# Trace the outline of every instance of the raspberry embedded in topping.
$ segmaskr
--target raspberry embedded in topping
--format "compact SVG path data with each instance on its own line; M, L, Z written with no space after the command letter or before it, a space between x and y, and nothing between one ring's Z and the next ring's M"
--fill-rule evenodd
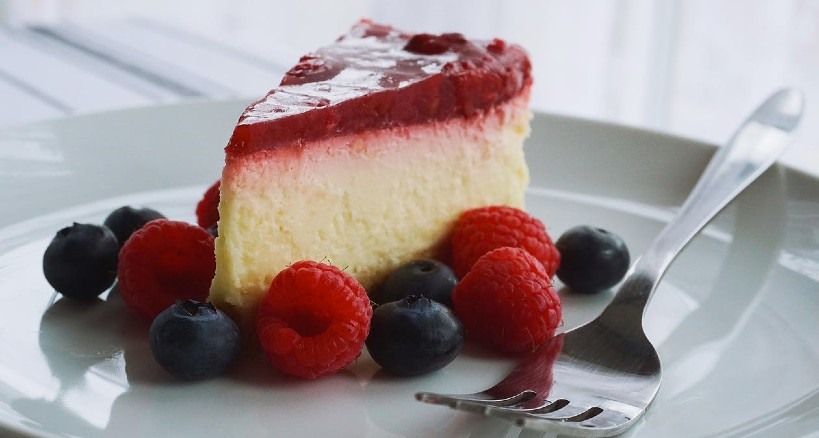
M505 41L501 40L502 39L494 38L487 47L487 50L493 53L498 54L503 53L506 49L506 45Z
M299 61L283 78L280 85L296 85L330 80L337 75L344 69L345 65L331 57L319 57L312 55L307 55L302 57Z
M404 50L414 53L425 55L435 55L444 53L448 51L456 45L462 45L467 42L466 38L460 33L448 33L437 35L423 33L414 35L404 46Z

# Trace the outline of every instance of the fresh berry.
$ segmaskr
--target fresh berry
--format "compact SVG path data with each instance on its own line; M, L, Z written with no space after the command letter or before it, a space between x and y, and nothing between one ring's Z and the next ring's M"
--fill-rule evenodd
M457 283L457 278L451 268L441 262L430 259L418 259L406 263L400 266L389 275L383 285L374 293L373 300L379 304L383 304L399 300L412 295L422 295L451 308L451 293Z
M491 206L465 211L456 222L451 240L452 246L453 268L458 277L462 278L480 257L491 250L502 247L519 247L525 249L543 265L549 278L553 276L560 262L560 254L555 247L542 222L519 209L505 206Z
M490 348L501 352L518 353L529 351L551 337L561 321L561 303L542 264L523 248L503 247L491 251L481 257L453 291L453 302L456 315L463 323L468 340L474 340Z
M624 276L630 266L630 256L627 246L621 237L609 231L599 228L583 225L569 229L557 240L556 245L562 256L562 260L556 276L573 291L584 293L593 293L608 289L618 283Z
M374 361L387 371L397 375L415 376L439 370L454 360L463 347L463 326L448 308L437 302L421 296L410 296L399 300L380 305L373 312L370 333L366 341L367 349Z
M152 319L176 301L188 299L205 301L208 296L210 285L215 272L214 239L204 228L183 222L161 219L150 222L132 235L120 252L118 273L120 294L124 302L138 314L148 319Z
M266 294L260 303L257 315L257 334L263 348L274 366L284 373L310 379L334 373L344 368L360 355L370 327L372 308L368 297L362 285L350 275L331 265L312 261L299 261L288 267L275 276Z
M231 364L238 354L241 346L239 329L233 320L210 304L191 300L176 302L158 315L152 322L149 332L149 343L155 359L164 369L177 378L188 380L198 380L214 377L220 374Z
M119 246L122 247L132 234L149 222L156 219L163 219L166 217L159 212L150 208L136 208L129 206L123 206L110 213L104 221L104 225L112 230L119 242Z
M206 229L214 238L218 237L218 224L215 224L211 226L206 228Z
M71 226L64 228L57 232L45 251L43 258L43 270L46 279L53 288L66 297L79 300L91 300L109 288L117 277L117 256L119 249L118 241L113 232L106 227L96 225L75 223Z
M195 210L198 224L204 228L208 228L216 224L219 219L218 207L220 198L220 180L217 180L214 184L209 187L204 194L202 199L198 203Z

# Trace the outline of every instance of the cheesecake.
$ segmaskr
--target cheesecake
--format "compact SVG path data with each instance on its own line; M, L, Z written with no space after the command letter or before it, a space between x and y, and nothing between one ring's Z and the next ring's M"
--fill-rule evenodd
M532 78L529 59L522 48L498 39L483 41L467 40L462 34L411 34L363 19L334 43L302 57L273 90L244 110L226 147L222 176L216 253L217 267L210 294L211 301L247 327L253 321L257 305L277 272L299 260L325 261L343 269L373 291L396 266L415 258L441 256L456 218L465 210L490 205L523 206L528 177L523 148L531 116L528 106Z

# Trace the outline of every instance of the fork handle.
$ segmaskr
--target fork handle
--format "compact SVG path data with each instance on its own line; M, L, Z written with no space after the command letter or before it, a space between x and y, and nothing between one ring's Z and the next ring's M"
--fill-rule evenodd
M635 328L642 331L642 319L645 308L663 275L671 263L687 244L710 220L775 162L792 140L792 135L800 121L804 105L803 95L796 90L784 89L772 95L753 112L733 135L726 145L718 149L690 194L676 215L659 234L646 251L633 265L611 303L601 314L600 320L613 319L619 327L627 320L639 325Z

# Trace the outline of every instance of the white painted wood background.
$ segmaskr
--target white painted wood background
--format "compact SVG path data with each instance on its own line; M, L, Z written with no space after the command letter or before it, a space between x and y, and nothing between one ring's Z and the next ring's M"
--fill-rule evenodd
M305 52L334 40L359 18L368 17L412 31L459 31L471 37L487 38L497 36L522 44L531 54L536 78L532 106L547 111L644 127L714 142L724 142L738 122L769 93L786 85L802 89L808 97L808 110L796 144L783 161L819 176L819 0L572 0L435 0L261 1L144 0L137 2L102 0L0 0L0 95L0 127L53 117L192 99L260 96L277 83L283 70Z

